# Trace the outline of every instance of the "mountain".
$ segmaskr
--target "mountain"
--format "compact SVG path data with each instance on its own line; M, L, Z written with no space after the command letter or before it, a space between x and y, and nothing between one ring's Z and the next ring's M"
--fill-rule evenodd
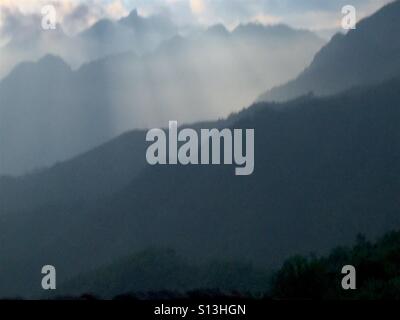
M17 214L37 208L48 206L59 207L66 206L70 207L83 205L97 201L103 197L108 196L120 190L134 179L146 165L146 160L144 156L146 147L145 140L145 133L141 131L132 131L79 156L69 161L58 163L50 167L18 178L4 176L0 178L0 198L1 208L0 215L7 213ZM20 199L25 199L21 203Z
M0 80L5 77L17 66L21 63L30 62L38 60L47 54L56 55L63 54L63 56L68 57L68 63L74 66L80 65L80 56L78 46L74 39L65 34L59 24L55 30L45 31L41 28L41 23L32 18L30 23L29 17L15 17L14 20L25 19L27 25L9 27L13 33L11 39L1 47L0 56Z
M0 84L0 131L4 141L0 146L0 174L20 175L68 159L105 142L128 130L164 126L171 120L187 123L224 117L247 106L262 89L289 79L301 70L310 61L312 56L322 45L321 40L313 34L288 28L276 46L276 37L271 36L275 31L275 27L255 25L244 33L238 31L218 33L210 29L188 37L177 36L165 42L150 54L140 55L131 52L113 55L85 64L77 70L70 69L59 56L47 55L36 63L25 63L17 67ZM96 52L103 54L109 49L119 49L113 41L119 41L117 34L121 34L118 30L129 25L146 38L159 23L159 27L169 24L160 18L142 18L133 14L120 22L100 21L84 34L85 44L94 46ZM286 52L291 52L297 48L296 58ZM121 42L131 45L133 40Z
M212 259L249 261L257 267L275 268L293 254L323 253L340 244L345 245L352 242L356 234L362 233L371 239L400 226L399 210L400 170L400 73L394 78L378 83L356 87L328 96L305 95L284 103L258 103L221 121L192 125L197 129L204 127L255 129L255 172L249 176L235 176L233 166L150 166L144 163L146 144L142 144L146 131L136 131L120 137L81 158L74 159L26 177L0 179L0 263L4 276L0 283L0 296L42 294L40 287L40 268L48 263L56 266L58 284L67 283L69 279L115 263L122 257L157 247L171 248L191 265ZM115 97L132 97L142 92L148 100L155 99L155 94L169 79L190 97L202 88L201 83L187 83L192 77L183 77L185 68L176 63L192 48L186 38L176 37L143 61L129 54L110 57L85 66L72 74L72 91L62 89L76 99L75 90L84 88L85 107L106 110ZM208 30L212 37L200 33L195 43L206 43L207 52L215 43L236 37L233 32L227 33L220 28ZM166 93L158 103L162 105L171 96L185 108L203 112L207 104L180 99L165 87ZM151 109L155 116L140 119L142 126L147 119L158 120L161 126L167 126L162 110L167 116L174 115L173 110ZM218 83L217 71L223 73L234 59L221 69L215 68L208 55L196 55L209 63L207 72L216 76L208 82ZM67 78L71 73L61 61L52 57L43 61ZM51 87L52 74L36 72L35 65L27 64L28 69L37 77L43 76L46 87L57 96L58 91ZM154 86L139 86L128 75L136 74L137 70L146 70L146 80ZM386 55L392 46L392 41L380 49L387 58L386 64L395 64L397 55ZM117 277L132 274L123 272L126 265L137 266L137 263L117 264ZM247 37L246 43L259 43L257 36ZM167 76L160 78L160 74L179 74L179 79ZM242 94L241 90L231 90L227 95ZM224 50L214 61L227 57ZM107 269L104 276L113 277L112 271ZM25 85L24 89L29 92L33 88ZM24 79L16 72L15 79ZM155 78L149 76L161 70ZM169 57L164 65L162 57ZM148 92L144 88L158 88ZM133 120L125 115L127 123ZM131 69L126 70L127 61Z
M128 27L134 30L144 38L158 35L160 38L167 39L176 34L179 33L179 28L173 23L169 17L160 14L158 15L152 15L144 18L139 15L137 10L135 9L126 17L120 19L119 22L120 24Z
M96 93L96 86L85 86L86 79L77 79L76 75L64 61L57 57L48 55L36 63L24 63L15 68L11 74L0 83L0 124L1 142L0 151L1 155L0 174L22 174L35 169L53 164L57 162L86 151L90 148L105 142L115 136L110 106L105 92L99 98ZM97 83L97 89L99 85L100 79Z
M162 43L168 40L179 33L179 28L167 17L160 15L155 15L147 17L143 17L139 15L136 9L127 16L117 21L113 21L108 19L102 19L86 30L82 32L77 36L77 40L81 43L87 53L89 61L106 57L106 56L125 52L133 52L141 55L153 51Z
M57 292L57 296L79 296L83 294L94 293L99 297L108 299L125 294L138 294L143 293L143 297L151 298L151 292L158 292L166 290L165 297L172 291L178 295L190 290L194 291L203 288L210 291L226 293L239 292L255 293L264 292L268 287L269 273L264 270L255 268L250 263L242 261L225 261L217 260L198 265L191 264L172 250L162 249L150 249L123 258L113 263L90 272L81 274L61 285L62 289Z
M178 34L180 30L168 18L161 15L155 15L144 17L138 14L137 10L133 10L129 15L118 20L102 19L76 35L67 35L61 25L57 25L55 30L42 30L39 16L5 16L10 25L8 29L12 30L11 40L1 48L0 78L5 77L19 63L27 61L35 61L48 54L59 56L74 69L79 68L82 64L114 54L123 53L128 51L138 54L145 54L154 50L163 42ZM25 22L19 25L20 20Z
M303 256L297 255L285 260L281 268L273 272L254 268L251 264L237 261L215 261L211 263L195 266L188 263L171 250L152 249L124 258L113 264L76 277L61 286L64 294L59 293L57 297L67 296L78 297L92 293L98 298L151 299L185 299L202 296L213 297L235 293L236 297L257 298L261 297L278 300L369 300L373 299L390 300L400 298L400 292L398 283L399 269L400 232L387 232L375 242L370 242L362 235L358 235L353 247L340 246L331 250L328 256ZM343 275L337 271L350 263L357 271L356 290L344 290L340 285Z
M232 128L255 128L255 173L246 177L236 177L232 166L145 166L139 174L115 191L102 194L102 198L90 203L65 205L42 205L18 212L2 208L0 231L2 245L0 249L0 264L8 276L0 285L1 294L25 294L35 292L40 275L37 271L42 265L51 263L57 267L58 280L62 282L74 276L111 263L123 256L152 247L171 247L191 263L214 259L243 259L265 268L277 267L285 258L294 254L322 253L339 244L350 244L358 232L374 238L388 230L400 227L398 194L400 189L400 108L400 78L375 86L354 89L338 95L322 98L308 96L280 105L264 103L255 105L230 119ZM23 194L17 189L13 198L22 202ZM9 190L5 181L1 193ZM45 187L39 183L36 188Z
M288 100L310 92L319 95L326 95L339 92L353 86L377 83L396 76L400 71L400 41L397 33L400 28L400 0L389 4L371 16L359 22L356 30L351 30L345 35L339 33L334 36L329 43L318 52L310 66L303 71L297 78L281 86L276 87L262 95L258 100L263 101L279 101Z

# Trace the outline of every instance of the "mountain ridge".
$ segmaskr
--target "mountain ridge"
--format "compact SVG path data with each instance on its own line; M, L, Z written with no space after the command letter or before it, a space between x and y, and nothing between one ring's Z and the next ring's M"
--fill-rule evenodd
M324 95L337 93L353 86L374 84L396 76L400 70L400 42L397 35L400 24L400 1L396 0L382 8L373 15L362 20L357 25L357 29L349 31L346 35L336 34L315 56L312 63L295 79L283 85L274 88L258 97L258 101L285 101L307 93L312 92L317 95Z
M264 88L296 74L322 44L318 38L312 35L291 30L293 37L281 39L280 46L274 46L275 40L268 40L269 30L253 36L236 36L232 33L227 36L210 34L207 30L193 36L172 38L150 54L142 56L130 51L111 55L83 65L78 69L66 67L55 55L18 67L0 83L0 118L3 142L0 146L2 157L0 164L0 174L20 175L65 160L103 143L129 130L163 126L172 118L182 124L221 118L250 104L258 93ZM305 50L300 50L296 57L281 54L282 50L297 47L301 42ZM277 61L285 61L285 69L279 68ZM262 69L268 69L270 73L264 73Z
M117 258L150 247L164 246L172 248L191 261L201 261L215 257L230 259L241 258L266 267L274 267L292 254L322 253L336 245L351 243L357 233L363 233L370 237L375 237L400 225L397 213L400 208L397 192L400 188L400 133L398 126L400 119L400 78L376 86L354 89L334 96L321 98L309 96L278 106L266 103L258 104L238 115L228 127L235 128L254 128L256 133L255 148L255 173L248 177L235 177L230 166L147 166L120 188L103 196L100 200L82 206L78 204L42 205L29 211L3 215L0 230L5 244L2 248L0 257L9 257L12 250L15 261L0 261L9 274L18 275L20 280L13 284L14 288L28 288L34 279L28 276L40 266L44 259L60 266L59 274L72 276L99 265L111 263Z

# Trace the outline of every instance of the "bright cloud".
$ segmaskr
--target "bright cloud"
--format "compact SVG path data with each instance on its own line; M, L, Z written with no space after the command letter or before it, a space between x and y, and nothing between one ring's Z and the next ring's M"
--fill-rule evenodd
M199 14L203 14L204 13L206 8L205 9L205 4L203 0L190 0L190 6L193 13L197 15Z

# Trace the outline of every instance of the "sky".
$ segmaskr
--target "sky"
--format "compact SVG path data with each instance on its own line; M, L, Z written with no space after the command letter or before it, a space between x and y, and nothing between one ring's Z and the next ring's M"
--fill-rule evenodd
M174 22L183 25L199 24L207 26L221 22L229 28L233 28L240 23L252 22L256 21L267 24L285 23L295 27L316 30L333 29L339 27L342 16L341 9L344 5L352 5L356 7L359 19L370 14L392 0L0 0L0 34L11 14L20 18L30 14L39 15L41 8L47 4L53 4L57 10L57 19L66 31L72 33L78 32L104 17L116 19L125 16L132 10L136 8L141 15L164 14L170 16Z

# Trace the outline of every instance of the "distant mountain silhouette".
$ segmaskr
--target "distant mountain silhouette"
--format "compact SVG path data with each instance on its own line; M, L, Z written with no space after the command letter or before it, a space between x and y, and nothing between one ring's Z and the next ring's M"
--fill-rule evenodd
M22 174L38 168L50 165L83 152L110 139L115 136L114 124L111 115L110 103L108 102L106 93L96 94L96 87L88 86L85 79L77 79L76 74L59 58L52 56L47 56L36 63L24 63L15 68L11 74L0 83L0 131L2 138L2 142L0 146L1 159L0 166L0 174Z
M155 15L149 16L145 18L140 16L135 8L130 13L127 17L122 18L119 20L119 24L126 26L132 29L143 36L154 34L158 34L165 39L169 37L178 33L178 27L173 23L169 17L161 15Z
M153 51L163 42L171 38L179 33L179 28L166 17L159 15L153 15L145 17L139 15L135 9L128 16L118 20L102 19L76 35L66 35L61 25L57 25L55 30L42 30L40 17L35 16L13 17L9 19L25 19L25 27L13 28L10 42L1 48L0 79L7 75L18 63L26 61L35 61L47 54L59 56L75 69L85 63L111 55L129 51L138 54L144 54Z
M35 61L47 54L58 55L63 52L64 56L69 57L68 63L72 65L79 65L81 57L78 47L80 45L74 41L74 39L65 34L59 24L55 30L48 31L42 30L40 19L37 17L24 16L9 18L17 20L20 19L26 21L22 25L18 25L11 28L12 35L9 42L1 46L0 75L1 80L10 73L19 63Z
M142 54L150 52L154 50L163 42L171 38L179 33L179 28L172 23L168 18L161 15L155 15L147 17L141 17L135 8L128 16L116 21L105 19L100 20L88 29L83 31L78 37L91 60L102 58L112 54L116 54L126 52L133 52L137 54Z
M201 261L217 257L221 259L246 259L264 267L276 267L289 255L325 252L334 246L352 242L356 234L362 232L370 238L400 226L398 193L400 189L400 130L398 124L400 120L400 78L377 86L355 89L336 96L324 98L305 97L281 105L271 104L258 104L229 119L231 128L254 128L256 133L255 150L255 174L247 177L235 177L232 166L171 166L145 167L130 183L114 184L98 185L102 198L90 203L41 203L26 210L15 211L16 204L2 202L0 264L8 276L0 285L1 294L33 292L40 276L37 272L42 265L51 262L58 267L59 281L94 268L113 262L120 257L150 247L164 246L172 248L191 261ZM24 181L10 193L7 180L2 182L0 192L16 202L24 202ZM44 189L43 180L38 180L35 189ZM66 188L61 186L56 189L62 194ZM67 165L52 169L56 172ZM97 188L90 181L89 188ZM89 182L83 177L82 184Z
M398 35L400 27L400 0L389 4L370 17L358 22L356 30L349 31L347 35L339 34L335 35L328 44L317 53L311 65L295 79L284 85L276 87L262 95L258 100L262 101L279 101L288 100L310 92L319 95L333 94L357 85L366 85L380 82L393 77L400 73L400 39Z

